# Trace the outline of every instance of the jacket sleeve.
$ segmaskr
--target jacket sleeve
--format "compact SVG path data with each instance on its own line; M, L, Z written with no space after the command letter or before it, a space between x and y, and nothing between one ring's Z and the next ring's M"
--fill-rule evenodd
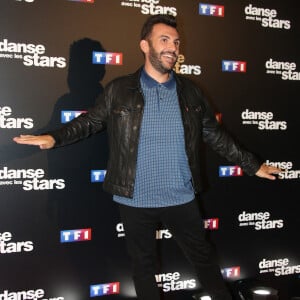
M106 129L107 118L108 114L107 112L106 95L105 90L104 93L100 95L96 102L97 104L93 107L89 109L87 113L83 113L76 118L56 130L48 132L46 133L52 136L55 140L55 147L59 147L70 144L74 143L91 135Z
M239 166L249 175L254 175L258 170L262 162L252 153L247 150L217 122L215 115L212 109L209 105L207 101L204 100L205 106L205 111L203 117L203 136L204 142L208 144L213 150L223 157L224 157L230 162L235 164Z

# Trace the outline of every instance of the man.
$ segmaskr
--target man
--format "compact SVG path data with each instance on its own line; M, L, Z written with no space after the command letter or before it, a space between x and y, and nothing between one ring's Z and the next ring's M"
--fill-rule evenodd
M37 145L43 150L61 146L75 142L107 128L109 139L110 154L103 188L112 194L119 207L126 234L127 247L132 260L134 285L139 300L160 300L159 291L155 282L156 266L155 232L160 221L165 224L189 260L194 266L202 286L211 295L212 299L232 299L226 288L220 270L212 254L211 247L204 238L203 222L199 213L195 199L195 193L201 192L200 161L202 140L212 147L215 151L232 162L242 167L246 173L273 180L280 169L260 163L252 154L245 150L230 137L216 120L214 113L200 90L194 83L173 71L179 52L180 39L175 18L167 15L155 15L148 18L141 31L140 47L145 59L144 66L133 74L115 79L107 85L96 106L59 129L40 136L22 136L14 138L15 143Z

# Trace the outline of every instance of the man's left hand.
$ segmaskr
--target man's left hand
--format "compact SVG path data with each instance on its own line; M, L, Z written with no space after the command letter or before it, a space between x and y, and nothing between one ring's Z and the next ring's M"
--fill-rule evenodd
M263 163L260 167L258 171L254 174L259 177L268 179L273 180L277 179L275 178L277 177L271 174L280 174L278 173L285 171L281 169L276 167L267 165L268 164Z

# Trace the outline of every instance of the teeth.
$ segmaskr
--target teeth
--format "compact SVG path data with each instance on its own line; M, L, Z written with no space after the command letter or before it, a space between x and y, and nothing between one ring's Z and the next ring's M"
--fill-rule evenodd
M166 53L162 54L162 55L167 57L174 58L174 54Z
M173 59L174 57L175 56L168 55L164 55L165 57Z

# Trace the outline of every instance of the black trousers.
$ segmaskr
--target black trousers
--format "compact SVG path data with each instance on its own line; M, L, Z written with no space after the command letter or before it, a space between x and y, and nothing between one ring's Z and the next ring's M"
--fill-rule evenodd
M133 271L133 278L137 296L139 300L160 300L160 293L154 275L158 273L157 264L156 231L158 224L163 223L169 230L187 258L195 268L199 280L204 290L210 294L213 300L228 300L232 299L226 287L219 267L216 261L214 253L211 246L207 241L205 237L205 231L196 200L194 200L186 204L169 207L159 208L136 208L119 204L120 215L124 226L128 251L132 261Z

